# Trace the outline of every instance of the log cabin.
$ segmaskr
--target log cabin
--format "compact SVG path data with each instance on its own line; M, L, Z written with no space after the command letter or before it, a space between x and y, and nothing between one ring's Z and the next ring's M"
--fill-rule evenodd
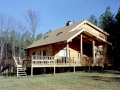
M53 73L55 74L57 66L58 67L73 67L73 71L75 72L75 68L77 67L88 66L100 66L105 67L103 66L108 66L112 65L111 61L107 56L107 46L112 44L108 41L107 42L107 37L110 36L108 33L98 27L86 20L83 20L83 21L75 23L73 23L70 21L67 22L65 27L61 28L58 29L53 31L47 35L43 37L26 48L25 49L26 57L23 59L18 59L14 61L16 61L16 64L18 64L17 61L22 61L21 66L18 67L17 76L18 76L19 71L19 67L23 67L25 68L30 67L31 69L31 76L33 76L33 68L49 68L53 67L54 72ZM13 58L15 59L15 57Z

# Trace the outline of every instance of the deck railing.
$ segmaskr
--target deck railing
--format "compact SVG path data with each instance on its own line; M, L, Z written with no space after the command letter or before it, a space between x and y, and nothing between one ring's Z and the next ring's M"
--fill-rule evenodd
M16 68L17 66L18 65L22 65L23 64L23 60L20 59L20 57L13 57L5 59L0 59L0 66L11 65L15 66Z
M87 65L94 66L98 66L109 65L107 64L112 65L112 61L111 63L112 60L109 58L104 57L100 58L95 58L95 59L94 61L93 57L85 57L83 56L81 61L80 58L81 57L68 57L54 56L46 56L32 55L31 57L27 57L27 58L23 60L23 65L32 65L30 64L35 65L55 65L53 64L58 65L73 65L73 64L77 65L81 65L86 66L84 65L88 66Z
M7 65L15 65L15 63L13 59L14 58L9 58L7 59L1 59L0 62L0 66Z
M70 64L72 64L77 63L75 64L80 63L80 60L77 60L80 58L76 57L67 57L53 56L40 56L34 55L30 57L32 58L31 59L27 59L27 58L23 60L23 65L31 65L31 61L33 65L34 64L43 64L41 65L46 64L47 65L52 64L52 66L55 62L56 65L60 65L65 64L63 65L67 64L65 65Z
M55 65L71 65L76 64L74 65L79 65L86 66L84 65L88 66L86 65L95 66L104 66L102 65L111 66L113 61L111 58L102 57L104 58L95 58L95 60L91 57L84 57L84 55L81 61L79 57L68 57L52 56L44 56L34 55L32 56L27 56L21 59L19 57L15 57L16 61L16 62L15 64L15 60L13 58L5 59L1 59L0 62L0 66L5 65L9 65L7 64L12 65L16 65L17 62L18 65L22 65L26 66L27 65L31 65L31 63L34 65L54 65L55 62Z
M11 69L11 67L14 67L16 65L13 58L8 58L8 59L0 59L0 75L3 72L4 75L4 70L5 72L9 73L13 71L13 69ZM10 68L8 69L8 68ZM7 70L6 69L7 69ZM6 71L5 71L6 70Z

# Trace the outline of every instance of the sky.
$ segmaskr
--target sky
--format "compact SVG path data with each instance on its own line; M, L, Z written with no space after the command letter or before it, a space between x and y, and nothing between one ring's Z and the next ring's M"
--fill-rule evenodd
M25 18L24 17L25 13L29 10L34 10L32 11L40 12L40 18L41 16L40 24L41 24L39 28L37 30L37 34L42 33L44 33L50 30L56 30L56 29L64 27L66 25L67 21L71 21L78 22L87 19L92 15L95 15L98 19L99 17L99 16L105 12L107 6L110 6L111 8L111 12L115 14L116 14L120 5L120 0L0 0L0 13L3 13L12 16L21 20L24 22Z

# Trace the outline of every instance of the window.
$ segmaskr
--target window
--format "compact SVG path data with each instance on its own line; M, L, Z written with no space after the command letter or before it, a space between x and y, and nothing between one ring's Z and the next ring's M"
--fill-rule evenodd
M37 52L32 52L32 55L37 55Z
M33 59L36 59L37 57L37 52L33 52L32 51Z
M99 51L100 55L100 57L103 57L103 51Z
M42 39L45 39L50 36L46 36Z
M62 32L59 32L56 36L60 35Z
M66 56L66 50L60 50L59 52L59 56L64 56L62 57ZM70 56L70 51L68 51L68 56Z
M40 56L46 56L46 50L42 50L44 51L40 51Z

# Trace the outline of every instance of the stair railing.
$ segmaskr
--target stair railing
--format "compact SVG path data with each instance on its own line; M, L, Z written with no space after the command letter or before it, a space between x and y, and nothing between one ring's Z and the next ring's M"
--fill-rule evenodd
M18 68L22 66L22 61L19 56L18 58L17 56L18 60L17 61L15 56L13 56L14 61L17 69L17 78L18 76Z

